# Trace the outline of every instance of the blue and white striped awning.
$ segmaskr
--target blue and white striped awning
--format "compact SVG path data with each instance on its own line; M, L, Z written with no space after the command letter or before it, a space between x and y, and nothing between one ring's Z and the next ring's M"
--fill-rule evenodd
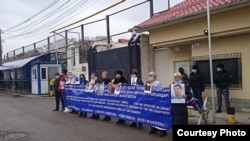
M11 69L20 68L24 66L28 63L37 58L41 56L42 55L37 55L39 56L35 56L23 59L17 60L10 62L8 62L4 63L1 67L0 65L0 70L7 70Z

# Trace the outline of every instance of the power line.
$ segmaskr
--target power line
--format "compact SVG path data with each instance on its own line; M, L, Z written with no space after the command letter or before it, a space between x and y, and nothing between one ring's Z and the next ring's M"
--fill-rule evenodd
M20 23L16 25L5 30L4 32L7 32L12 30L19 26L20 26L29 21L38 15L42 13L57 3L59 0L56 0L54 1L44 8L37 13L27 19Z
M17 28L16 30L12 30L9 32L5 33L5 35L9 35L8 34L22 30L26 28L28 28L33 25L35 24L38 25L36 24L41 24L44 20L51 16L55 14L63 8L67 6L67 4L72 0L69 0L67 1L58 7L54 10L47 14L37 20L32 22L24 27Z
M52 21L48 21L48 22L38 27L34 26L33 27L29 27L29 30L28 30L17 35L11 36L6 38L9 39L14 38L22 36L26 36L32 34L36 34L34 33L41 32L43 30L47 29L54 25L54 24L59 22L64 19L66 18L64 17L66 17L80 9L82 9L85 4L88 0L86 1L81 1L78 3L77 3L70 8L70 9L56 17L51 17L53 18ZM34 30L31 30L32 29Z

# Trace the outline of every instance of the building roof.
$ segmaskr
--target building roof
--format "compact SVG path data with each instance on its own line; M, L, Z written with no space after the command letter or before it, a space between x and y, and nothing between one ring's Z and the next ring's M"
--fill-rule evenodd
M120 39L119 38L118 43L128 43L130 41L126 39Z
M174 19L183 17L197 13L203 11L205 11L207 6L206 4L207 0L185 0L167 10L155 15L151 18L145 21L138 25L141 28L143 28L156 25L170 21ZM235 2L240 1L242 0L210 0L210 7L211 9L217 7L224 5L226 5Z

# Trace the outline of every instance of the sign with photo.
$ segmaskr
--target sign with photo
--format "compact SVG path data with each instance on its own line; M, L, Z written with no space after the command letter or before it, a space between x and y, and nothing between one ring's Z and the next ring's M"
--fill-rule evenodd
M171 97L172 103L185 103L185 85L183 84L171 84Z
M151 93L152 89L152 87L151 83L147 82L145 85L144 92L147 93Z

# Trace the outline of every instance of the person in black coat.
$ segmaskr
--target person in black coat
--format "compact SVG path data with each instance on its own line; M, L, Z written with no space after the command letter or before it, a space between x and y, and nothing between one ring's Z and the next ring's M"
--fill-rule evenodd
M55 79L53 87L55 94L56 108L52 111L59 111L59 110L60 100L62 104L62 111L64 111L65 107L65 106L62 95L59 89L60 78L60 74L58 73L56 73L55 76L56 79Z
M117 70L115 74L115 79L112 80L112 83L115 84L123 85L127 85L128 83L127 79L123 76L123 72L121 70ZM117 124L126 124L126 121L122 119L118 119Z
M221 63L217 65L217 71L215 75L215 80L217 91L218 108L216 111L216 113L220 113L222 112L221 108L222 104L222 94L225 100L225 104L228 110L229 107L230 109L229 92L229 85L232 80L232 76L229 72L224 69L224 64L221 64Z
M102 81L101 79L100 84L108 85L111 81L112 80L108 78L108 72L107 71L103 71L102 74ZM111 119L111 117L109 116L105 116L103 120L104 121L110 121Z
M199 69L197 65L193 65L192 70L192 72L190 74L189 81L189 85L192 90L194 97L194 98L198 99L200 104L203 106L203 102L202 93L204 91L205 87L205 76Z
M184 102L180 102L180 104L178 101L176 104L172 98L172 124L175 125L188 125L188 117L187 104L187 100L190 100L192 98L192 94L189 87L186 85L185 84L182 80L182 75L179 73L175 73L174 76L174 82L171 84L184 84L185 88L185 95L183 95L184 100L185 98Z
M134 85L144 85L143 81L142 81L138 72L136 69L132 69L131 74L131 84ZM136 122L132 122L130 126L131 127L137 127L137 123ZM138 126L141 130L142 128L142 123L138 123Z

